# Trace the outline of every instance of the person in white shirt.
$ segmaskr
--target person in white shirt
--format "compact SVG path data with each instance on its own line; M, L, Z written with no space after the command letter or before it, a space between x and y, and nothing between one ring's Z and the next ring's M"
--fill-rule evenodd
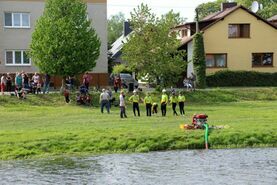
M120 102L120 117L123 118L123 117L127 118L126 112L125 97L123 90L122 92L121 90L119 98Z
M3 96L4 94L4 93L6 85L6 77L4 73L1 77L1 90Z
M102 93L100 95L101 112L102 114L103 112L104 107L106 107L107 112L110 113L110 107L109 103L110 97L108 93L105 89L102 89Z

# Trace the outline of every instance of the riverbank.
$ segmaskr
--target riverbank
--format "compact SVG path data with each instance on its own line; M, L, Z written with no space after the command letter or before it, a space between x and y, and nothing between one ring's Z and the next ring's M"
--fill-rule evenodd
M201 91L187 94L186 117L172 116L172 110L168 106L168 113L166 119L159 114L149 118L145 116L145 109L141 104L141 117L134 117L131 109L131 105L128 106L127 111L128 119L119 119L119 107L112 107L111 114L104 113L102 116L98 107L83 107L77 106L73 103L65 105L63 101L63 97L56 94L33 96L28 96L28 100L18 100L14 97L0 97L0 160L24 158L40 158L58 155L68 155L72 156L89 155L104 153L135 152L143 152L163 150L188 149L197 149L204 148L204 130L192 131L184 131L179 128L179 124L190 123L193 113L206 113L209 117L207 122L211 125L224 125L225 129L212 130L209 137L210 148L229 148L252 147L277 147L277 125L275 124L277 119L276 109L277 105L277 88L257 88L253 89L217 89L206 91ZM156 101L159 96L155 96Z

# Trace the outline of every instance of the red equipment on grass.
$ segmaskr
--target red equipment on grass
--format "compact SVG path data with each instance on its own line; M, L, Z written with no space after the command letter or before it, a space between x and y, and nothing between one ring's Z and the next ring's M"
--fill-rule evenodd
M193 125L195 129L202 129L205 127L202 125L206 124L208 116L205 114L194 114L192 121L192 125Z

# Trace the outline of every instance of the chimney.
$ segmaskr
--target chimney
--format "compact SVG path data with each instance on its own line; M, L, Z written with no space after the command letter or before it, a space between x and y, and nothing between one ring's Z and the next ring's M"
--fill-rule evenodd
M223 11L227 9L227 8L231 8L237 6L237 3L235 2L228 2L224 3L221 3L221 11Z
M127 21L125 21L123 27L123 35L126 36L133 31L132 30L130 27L130 23Z

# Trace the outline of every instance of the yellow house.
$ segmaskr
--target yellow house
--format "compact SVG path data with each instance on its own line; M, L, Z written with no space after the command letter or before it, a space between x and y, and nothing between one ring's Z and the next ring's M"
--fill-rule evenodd
M264 72L277 72L277 27L266 20L263 19L243 6L237 6L236 3L223 3L220 12L217 12L206 17L199 22L199 28L203 34L206 57L206 73L210 74L220 70L240 70ZM187 52L187 59L188 63L187 76L189 77L193 71L192 56L192 43L193 35L195 32L195 22L191 22L176 27L175 29L181 32L182 44L181 49L185 49Z

